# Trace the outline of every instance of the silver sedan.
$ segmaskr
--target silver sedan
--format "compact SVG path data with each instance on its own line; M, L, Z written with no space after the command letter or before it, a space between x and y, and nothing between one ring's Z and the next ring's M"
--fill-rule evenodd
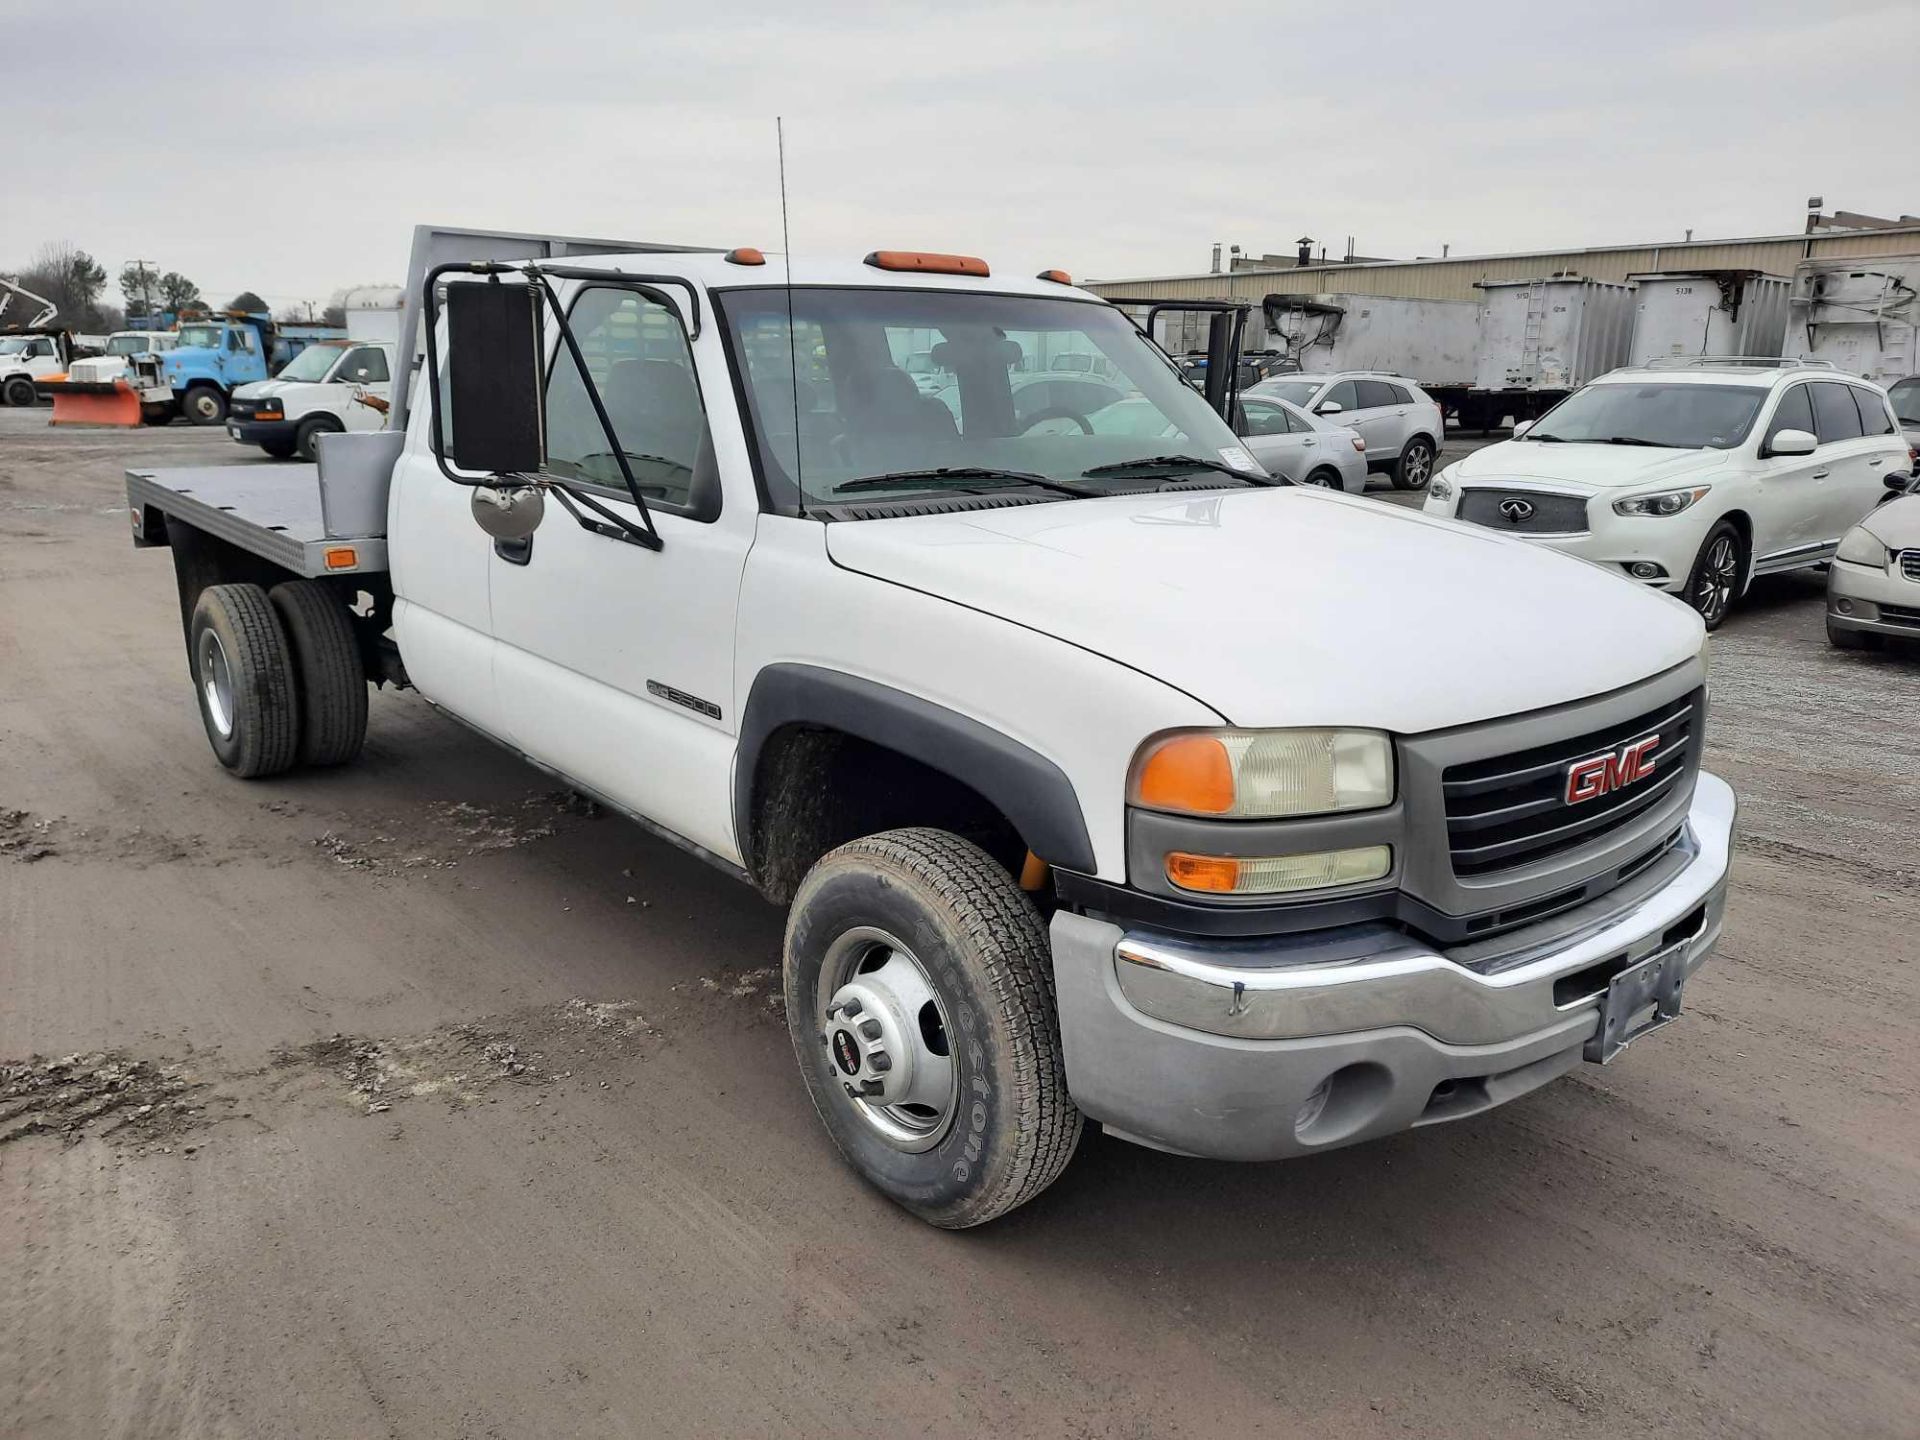
M1245 420L1236 427L1248 451L1271 473L1302 482L1355 493L1365 491L1368 471L1364 442L1357 432L1314 415L1278 397L1250 393L1239 397Z

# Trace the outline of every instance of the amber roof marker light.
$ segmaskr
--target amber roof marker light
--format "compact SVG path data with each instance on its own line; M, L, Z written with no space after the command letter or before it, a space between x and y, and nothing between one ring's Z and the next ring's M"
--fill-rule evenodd
M984 278L990 277L990 269L984 260L976 257L928 252L915 252L888 250L876 250L865 257L864 263L879 269L891 271L963 275Z
M764 266L767 258L760 249L752 247L738 247L728 252L724 258L728 263L745 266Z
M1060 269L1048 269L1040 272L1034 277L1037 279L1063 285L1070 286L1074 283L1069 273Z

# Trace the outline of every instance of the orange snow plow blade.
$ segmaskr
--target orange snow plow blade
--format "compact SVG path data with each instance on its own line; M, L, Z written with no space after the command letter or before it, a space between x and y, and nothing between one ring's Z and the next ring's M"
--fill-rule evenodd
M51 396L54 405L50 425L91 425L137 427L142 424L142 408L138 393L120 381L106 384L67 381L59 378L46 382L41 388Z

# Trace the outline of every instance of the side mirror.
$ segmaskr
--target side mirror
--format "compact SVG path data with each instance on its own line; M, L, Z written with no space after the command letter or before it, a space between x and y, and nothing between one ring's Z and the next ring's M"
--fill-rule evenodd
M539 472L545 451L541 344L543 329L540 293L531 286L483 282L454 282L446 288L448 414L438 419L446 453L460 469L511 477Z
M1819 443L1817 437L1812 433L1796 429L1783 429L1774 435L1768 445L1768 453L1773 456L1801 456L1813 454Z
M473 487L470 508L473 518L483 531L496 540L518 541L528 539L540 525L544 517L544 496L540 490L530 485L484 486Z
M364 382L370 377L370 370L364 366L355 370L353 373L356 380Z
M1522 437L1532 429L1535 423L1532 419L1516 423L1511 429L1511 438L1518 439Z
M1330 415L1342 412L1343 407L1336 402L1327 399L1315 407L1315 413L1321 415Z
M1886 489L1896 494L1904 494L1920 480L1920 472L1913 473L1903 472L1891 472L1882 477Z

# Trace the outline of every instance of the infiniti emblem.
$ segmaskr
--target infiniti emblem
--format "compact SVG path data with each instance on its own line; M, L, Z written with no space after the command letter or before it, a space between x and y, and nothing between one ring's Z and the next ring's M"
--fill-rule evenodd
M1503 518L1514 524L1524 523L1535 514L1535 506L1529 501L1516 497L1506 499L1500 502L1498 509Z

